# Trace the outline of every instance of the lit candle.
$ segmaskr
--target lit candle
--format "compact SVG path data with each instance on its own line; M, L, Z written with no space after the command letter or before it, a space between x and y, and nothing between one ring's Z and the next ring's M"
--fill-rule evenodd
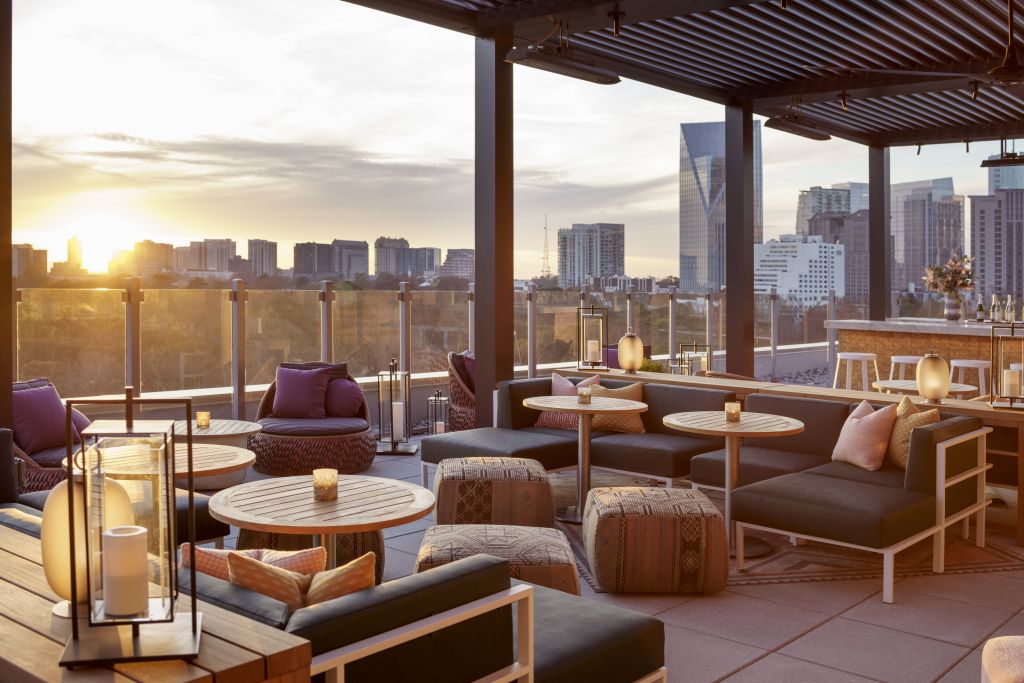
M392 440L397 441L403 441L405 438L405 403L401 402L395 402L392 404L393 412L393 419L391 427L392 431Z
M578 399L578 403L583 404L591 404L592 391L591 387L577 387Z
M586 361L592 363L601 363L601 355L600 342L597 340L587 340L587 348Z
M144 526L118 526L102 532L102 568L104 611L108 616L129 616L145 613L148 609L148 531Z
M1002 391L1002 396L1013 397L1018 397L1021 393L1021 375L1020 371L1014 370L1003 370Z
M211 413L208 411L196 411L196 428L209 428L211 420Z
M329 501L337 499L338 491L338 470L330 468L314 469L313 472L314 499L320 501Z
M446 429L445 421L436 421L434 424L434 434L440 434L445 433Z
M741 404L738 402L727 402L724 404L725 412L725 417L728 422L739 422L741 417Z

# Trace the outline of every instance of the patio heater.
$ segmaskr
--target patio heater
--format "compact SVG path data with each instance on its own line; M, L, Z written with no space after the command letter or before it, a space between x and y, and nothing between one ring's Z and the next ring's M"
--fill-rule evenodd
M991 330L991 364L990 387L978 389L983 394L988 393L990 397L990 405L994 407L1024 409L1024 388L1021 383L1024 379L1024 325L1011 322L1005 325L992 325Z
M680 375L695 375L700 372L709 370L710 366L710 347L706 344L698 344L696 341L691 343L680 343L678 346L678 362L672 366L672 370L677 370Z
M411 399L410 372L398 370L398 361L392 357L387 370L378 372L378 439L376 452L380 454L401 455L409 455L415 453L417 449L415 445L410 443L411 427Z
M439 390L428 398L428 432L431 436L448 432L450 399Z
M577 370L608 370L606 345L607 341L608 319L608 309L602 307L582 306L577 308Z

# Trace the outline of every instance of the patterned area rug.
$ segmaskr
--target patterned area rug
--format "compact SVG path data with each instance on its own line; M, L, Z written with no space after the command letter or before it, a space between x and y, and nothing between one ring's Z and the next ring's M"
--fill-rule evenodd
M746 585L882 578L882 555L842 547L810 542L799 546L792 546L786 537L771 534L749 533L770 544L774 550L767 556L747 561L745 572L730 571L728 585ZM964 574L1024 570L1024 549L1015 545L1016 508L997 500L988 509L986 548L978 548L970 541L962 541L960 524L948 529L946 547L946 573ZM930 574L932 555L930 538L896 555L896 573L899 578ZM581 578L597 592L602 592L589 570L580 525L558 523L557 527L565 533L574 551ZM560 508L575 502L575 471L549 473L557 504ZM592 486L650 486L659 484L642 478L594 470L592 476ZM721 509L723 500L712 491L710 497ZM680 481L677 486L689 485Z

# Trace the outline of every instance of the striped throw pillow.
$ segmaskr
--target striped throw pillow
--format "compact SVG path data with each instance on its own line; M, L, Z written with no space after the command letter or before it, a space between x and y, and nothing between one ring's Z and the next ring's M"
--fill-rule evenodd
M534 426L541 427L574 431L578 429L578 414L570 412L542 411ZM593 386L599 386L599 378L595 375L582 380L578 385L573 384L570 380L558 374L553 372L551 376L551 384L552 388L551 395L556 396L576 396L578 387Z
M867 400L863 400L846 420L832 455L832 461L846 462L870 471L878 470L883 464L896 416L896 404L890 405L876 411Z
M294 551L283 551L263 549L231 550L196 547L196 571L227 581L229 580L228 556L233 553L241 554L264 563L303 574L312 574L324 570L326 565L326 550L322 547L316 547ZM183 543L180 548L180 565L186 568L190 566L189 543Z

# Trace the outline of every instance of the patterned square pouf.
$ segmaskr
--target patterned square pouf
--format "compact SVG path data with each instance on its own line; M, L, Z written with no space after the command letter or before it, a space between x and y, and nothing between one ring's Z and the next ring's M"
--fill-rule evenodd
M524 458L496 457L470 457L444 460L438 466L434 481L434 492L436 499L436 516L438 524L509 524L539 527L554 527L555 515L553 494L543 466L537 461Z
M512 577L579 596L579 578L572 550L564 534L557 529L506 525L462 525L437 525L426 531L420 547L416 567L416 573L478 554L487 554L507 560L510 564Z
M609 592L644 592L708 594L720 591L725 587L728 574L728 548L723 515L705 495L694 490L638 487L593 488L589 494L584 511L583 536L591 571L601 587Z

